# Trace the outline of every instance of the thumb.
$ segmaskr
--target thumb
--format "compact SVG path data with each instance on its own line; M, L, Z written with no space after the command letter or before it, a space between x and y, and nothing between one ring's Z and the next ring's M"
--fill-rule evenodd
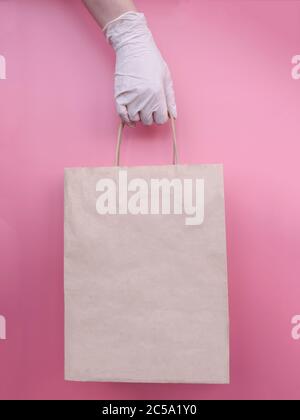
M129 125L130 123L130 121L128 113L127 108L126 106L121 104L116 101L116 104L117 112L123 122Z

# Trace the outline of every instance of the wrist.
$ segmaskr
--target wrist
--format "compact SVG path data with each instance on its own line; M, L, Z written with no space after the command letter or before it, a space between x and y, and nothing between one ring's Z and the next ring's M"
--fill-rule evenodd
M82 0L95 19L98 23L101 28L103 28L110 22L117 18L121 15L127 12L136 11L136 9L133 0Z
M147 25L146 19L143 13L141 13L134 11L128 11L119 16L115 19L107 23L103 29L107 39L112 46L116 50L125 45L135 44L152 40L152 35Z

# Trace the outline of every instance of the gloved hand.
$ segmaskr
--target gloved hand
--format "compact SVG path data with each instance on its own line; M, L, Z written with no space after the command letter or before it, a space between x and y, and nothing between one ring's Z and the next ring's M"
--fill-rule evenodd
M116 53L115 92L117 111L123 121L130 125L140 120L146 125L150 125L154 122L158 124L164 124L168 119L168 113L175 118L177 117L175 98L171 76L167 64L163 59L154 41L143 14L135 12L128 12L106 25L104 31L108 40L113 47Z

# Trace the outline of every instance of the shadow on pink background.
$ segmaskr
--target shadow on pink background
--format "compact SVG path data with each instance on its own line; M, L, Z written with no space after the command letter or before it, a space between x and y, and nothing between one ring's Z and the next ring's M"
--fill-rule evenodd
M7 80L0 80L0 312L7 319L7 341L0 340L0 399L300 399L300 342L291 339L291 318L300 312L300 142L300 82L291 78L292 56L300 53L300 1L221 1L175 0L155 1L137 0L137 5L145 12L156 39L171 68L176 89L178 110L178 141L182 163L223 162L225 167L226 198L231 315L231 386L78 383L64 382L63 374L63 168L70 166L97 166L113 164L117 121L113 98L113 77L114 55L101 33L79 1L53 0L0 0L0 54L7 59ZM122 151L123 164L157 164L171 162L171 144L169 127L127 129Z

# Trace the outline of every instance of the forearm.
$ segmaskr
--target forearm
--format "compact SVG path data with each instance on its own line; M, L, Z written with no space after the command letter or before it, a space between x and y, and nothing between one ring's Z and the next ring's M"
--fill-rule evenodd
M100 26L102 28L109 22L123 14L130 11L136 11L136 8L132 0L82 0L85 4Z

